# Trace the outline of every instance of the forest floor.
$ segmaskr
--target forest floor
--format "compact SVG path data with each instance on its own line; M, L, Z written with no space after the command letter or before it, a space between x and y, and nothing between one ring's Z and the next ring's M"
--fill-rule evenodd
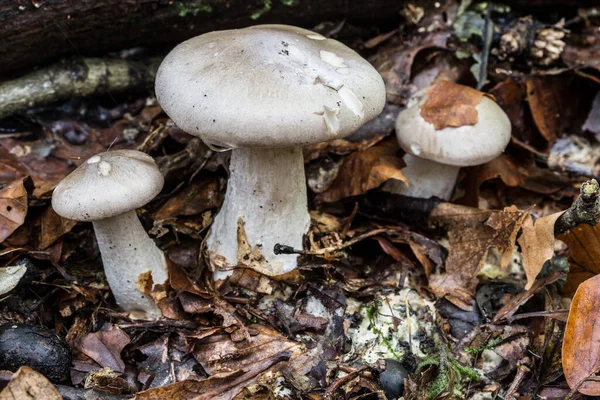
M542 7L527 9L466 1L416 2L406 3L394 29L354 24L349 21L326 21L308 28L345 43L369 60L383 76L388 102L382 114L350 137L304 147L311 225L297 270L280 277L267 277L249 268L238 268L227 282L215 285L203 254L203 241L226 193L228 152L218 152L176 127L159 106L152 91L129 90L44 104L36 99L24 99L35 106L0 112L0 234L0 399L304 399L461 399L561 399L600 395L596 374L599 368L600 287L594 277L600 270L600 225L581 224L581 215L568 222L559 213L585 201L599 212L597 184L600 153L600 12L592 9ZM138 213L143 225L169 259L170 282L160 294L161 320L137 321L118 309L106 282L92 225L60 218L49 205L54 187L86 159L109 149L138 149L153 156L165 178L164 190ZM408 199L383 190L390 180L402 180L403 156L394 132L395 119L413 94L440 81L458 82L492 95L512 121L512 140L503 155L483 165L461 169L452 202ZM1 354L18 347L23 358L7 360ZM122 53L116 59L134 64L136 52ZM15 338L6 336L15 325L25 330ZM577 202L583 182L592 190Z

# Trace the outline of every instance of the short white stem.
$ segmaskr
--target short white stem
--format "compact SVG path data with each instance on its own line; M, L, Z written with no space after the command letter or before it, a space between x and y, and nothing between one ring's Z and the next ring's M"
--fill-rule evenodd
M207 245L210 257L222 256L230 267L244 264L238 261L238 244L237 231L238 219L242 218L249 245L263 254L268 264L261 272L272 276L283 274L297 268L297 255L274 255L274 245L281 244L302 250L303 236L307 231L310 221L307 206L307 199L302 148L297 147L271 149L255 148L241 148L232 150L230 166L230 174L224 203L212 226ZM232 271L215 271L215 280L222 279L230 275Z
M134 209L124 214L93 222L95 233L102 258L106 277L112 292L118 304L123 310L139 316L144 316L149 319L159 318L162 314L152 299L138 290L136 284L141 274L151 271L154 284L162 284L167 280L168 276L166 261L163 253L145 231Z
M410 185L406 186L402 181L391 180L386 183L383 189L389 192L419 198L428 198L436 196L444 200L450 200L460 171L460 167L442 164L429 160L417 157L407 153L403 158L407 166L401 170Z

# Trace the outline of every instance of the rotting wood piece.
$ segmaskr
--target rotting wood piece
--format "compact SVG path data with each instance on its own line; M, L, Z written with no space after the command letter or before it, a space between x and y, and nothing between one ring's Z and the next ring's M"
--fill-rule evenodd
M8 73L19 74L25 72L28 68L72 55L97 55L126 48L171 45L208 31L248 26L253 24L280 23L310 27L327 20L350 20L376 26L382 21L396 18L404 3L393 0L378 0L366 2L339 0L294 0L290 6L279 0L268 2L261 0L246 1L238 0L82 0L78 1L60 0L41 1L0 1L0 52L2 59L0 66L0 76L6 77ZM268 10L266 4L272 4Z

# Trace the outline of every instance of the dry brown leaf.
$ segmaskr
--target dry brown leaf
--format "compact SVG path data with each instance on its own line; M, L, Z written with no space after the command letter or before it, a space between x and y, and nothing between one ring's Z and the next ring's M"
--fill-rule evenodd
M243 375L243 371L239 371L227 372L220 374L214 375L204 380L198 381L192 380L188 380L161 387L150 389L136 394L135 400L161 400L165 399L176 400L191 400L210 399L202 395L215 387L219 389L223 387L222 391L226 391L227 384ZM223 397L216 397L222 400Z
M52 207L49 205L39 217L40 230L37 239L37 248L43 250L55 243L61 236L71 231L71 230L77 223L77 221L67 219L62 217L55 213Z
M276 275L276 271L281 271L281 265L271 265L266 259L258 246L252 248L246 234L244 224L243 218L239 217L237 224L237 240L238 244L237 257L237 261L238 265L246 267L258 272L269 276Z
M260 374L275 369L278 365L287 365L281 361L289 360L289 354L284 352L263 361L260 361L242 370L226 371L214 374L209 378L202 380L188 380L157 388L137 393L135 399L138 400L161 400L165 399L174 400L231 400L244 388L252 385Z
M471 307L471 299L478 282L477 276L484 263L490 248L496 248L502 255L502 268L507 265L511 257L505 256L511 254L515 244L517 234L528 211L519 210L514 206L508 207L501 211L487 211L446 203L442 203L433 210L430 220L432 224L447 227L450 246L449 255L446 261L446 274L430 280L430 288L438 295L450 295L449 300L459 307L468 311Z
M506 268L512 256L512 252L516 241L517 235L525 219L530 214L526 211L519 210L515 205L509 207L505 207L502 212L496 212L491 215L485 223L497 232L493 239L493 247L497 248L502 255L500 267Z
M155 221L162 220L184 216L198 215L209 209L219 207L222 203L224 191L222 191L217 176L212 176L207 178L193 181L191 185L180 191L170 198L158 211L154 216Z
M90 333L75 344L75 348L93 360L102 367L109 367L113 370L121 373L125 371L125 365L121 358L121 352L125 346L130 343L130 337L121 329L114 327L109 328L111 329Z
M499 177L506 186L514 187L519 186L525 189L535 192L545 194L552 194L567 187L571 184L569 179L565 176L553 172L545 168L541 168L534 163L531 159L512 157L505 153L493 160L480 166L474 167L476 171L476 181L474 190L479 190L479 186L484 182Z
M566 101L569 101L564 92L568 89L568 80L563 77L557 76L532 76L526 80L527 99L535 124L542 135L547 141L552 142L562 133L569 119L564 114L567 107Z
M572 390L577 390L585 395L596 396L600 395L600 382L597 373L600 368L600 348L598 344L600 340L600 313L598 313L598 305L600 301L600 274L582 283L577 290L572 302L564 336L562 351L562 361L563 369L567 382Z
M567 281L563 288L563 292L568 295L574 294L580 283L600 273L600 224L592 227L586 224L582 224L559 236L557 238L565 243L569 248L569 263L570 269L567 277Z
M490 89L489 93L494 96L498 104L508 116L514 129L519 136L527 129L528 129L524 117L524 111L527 106L525 103L525 90L524 85L521 81L511 77L509 77Z
M27 192L24 184L27 177L11 182L0 191L0 242L4 241L9 236L19 227L24 223L28 209Z
M29 367L23 366L14 374L8 384L0 393L0 400L62 400L62 396L49 380L41 374Z
M478 114L476 107L481 101L484 93L466 86L446 81L442 81L427 91L427 98L422 106L420 115L426 121L434 125L435 129L439 130L449 127L459 127L467 125L475 125L478 121Z
M288 353L290 357L289 363L293 363L295 359L306 352L304 346L297 342L291 341L277 332L262 325L255 324L247 327L255 333L249 341L232 341L231 336L226 333L213 335L196 345L193 352L194 356L202 366L207 373L211 374L237 370L246 370L254 365L270 359L284 352Z
M425 50L440 49L446 49L446 43L451 34L450 30L444 30L424 35L420 35L414 38L410 44L401 40L399 46L394 46L376 53L373 63L385 81L388 102L397 105L404 105L406 100L410 97L411 91L410 83L413 63L419 53Z
M235 285L255 292L270 295L273 291L273 283L271 279L253 270L245 268L237 268L229 278L228 281L231 285Z
M564 212L559 212L537 219L534 223L531 215L527 214L522 226L523 231L521 236L518 241L523 257L523 265L527 278L526 289L530 289L543 266L545 262L553 257L555 240L554 233L554 226L556 221Z
M319 195L318 199L325 202L334 202L347 197L356 196L378 187L384 182L390 179L394 179L402 181L407 184L406 179L400 170L404 167L404 161L396 155L399 148L396 138L392 138L384 141L363 151L357 151L347 156L336 178L329 189Z

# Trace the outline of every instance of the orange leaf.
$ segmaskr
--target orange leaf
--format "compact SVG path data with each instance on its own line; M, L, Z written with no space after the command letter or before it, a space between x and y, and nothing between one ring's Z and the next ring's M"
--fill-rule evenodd
M408 183L400 169L405 165L401 158L396 155L398 148L397 140L393 137L363 151L358 151L351 154L346 157L338 175L329 189L318 196L319 200L326 202L335 202L343 198L363 194L369 190L376 188L389 179L395 179Z
M564 294L573 294L580 283L593 276L600 273L600 224L593 226L582 224L557 237L558 239L563 241L569 248L569 263L570 269L567 277L567 281L563 289Z
M521 236L518 241L523 255L523 264L527 278L526 290L531 288L537 276L542 269L545 262L553 257L555 240L554 235L554 226L556 221L564 212L559 212L537 219L534 225L531 215L527 214L522 226L523 231Z
M427 100L423 103L420 115L426 121L434 125L435 129L439 130L449 127L459 127L467 125L475 125L478 121L478 114L476 107L481 101L484 93L467 86L461 85L446 81L442 81L427 91Z
M600 329L600 313L598 313L598 305L600 301L600 275L587 280L579 286L572 302L564 337L562 351L562 363L565 376L570 388L586 395L595 396L600 395L600 382L596 373L600 368Z

